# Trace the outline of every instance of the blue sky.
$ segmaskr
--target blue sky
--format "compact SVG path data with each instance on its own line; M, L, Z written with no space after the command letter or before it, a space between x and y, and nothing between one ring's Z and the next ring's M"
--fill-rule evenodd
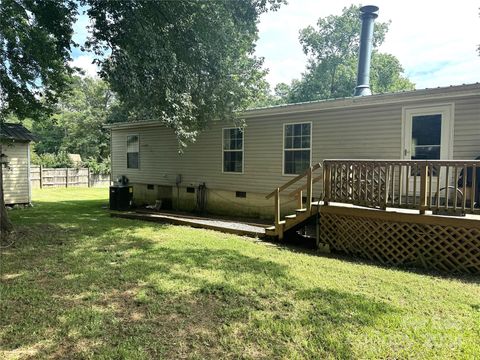
M417 88L426 88L480 82L480 57L476 50L480 40L480 23L479 10L480 4L478 0L437 1L405 0L401 1L385 0L377 0L370 3L380 7L378 20L383 21L391 20L390 30L380 50L395 55L402 64L408 77L415 83ZM262 15L259 25L259 39L257 43L256 54L265 58L265 67L269 69L267 79L273 88L279 82L289 82L295 78L299 78L305 69L307 58L303 53L298 40L299 29L315 24L318 18L341 13L342 8L351 5L352 1L289 0L289 4L284 6L278 11ZM75 65L83 68L92 76L97 68L91 64L92 57L75 49L73 53ZM87 17L81 16L75 25L76 41L83 42L86 36Z
M479 12L480 2L476 0L438 1L404 0L376 0L369 3L379 6L379 21L392 21L389 32L380 50L395 55L404 67L407 75L415 83L417 88L422 88L480 82L480 58L476 49L480 41L480 21ZM270 69L268 80L273 86L279 82L290 82L292 78L299 78L305 68L306 58L298 41L299 30L309 25L315 25L318 18L341 13L342 8L351 5L351 1L290 0L288 4L275 13L263 14L259 26L260 36L257 47L257 55L265 57L265 66Z

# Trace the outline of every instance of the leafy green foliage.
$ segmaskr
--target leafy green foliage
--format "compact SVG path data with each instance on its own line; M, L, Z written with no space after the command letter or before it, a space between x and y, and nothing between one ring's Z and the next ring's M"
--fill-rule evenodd
M332 15L318 20L316 28L311 26L300 31L300 39L304 52L309 58L307 70L303 75L301 80L294 80L288 89L283 86L281 97L285 102L298 102L351 96L356 82L358 50L359 52L361 21L359 17L359 6L354 5L343 9L342 15ZM403 69L397 58L392 55L374 51L372 56L371 73L371 90L378 93L413 89L415 85L402 75ZM373 48L377 49L384 41L390 22L380 22L376 21L373 40Z
M51 153L46 153L38 155L38 154L32 151L31 160L32 165L40 165L46 168L70 168L74 166L73 162L68 156L67 152Z
M32 131L41 138L35 146L35 150L38 154L62 152L80 154L83 159L92 158L99 162L108 157L110 152L109 141L109 131L102 126L110 121L114 108L118 107L118 102L107 84L102 80L85 77L73 77L69 91L59 102L53 115L40 121L32 122Z
M92 34L85 47L102 56L97 61L101 68L100 75L107 80L124 105L130 119L157 119L165 125L174 129L181 147L194 140L199 131L205 128L209 122L218 119L234 119L234 111L248 107L264 89L262 60L253 56L254 43L257 38L257 22L260 14L269 10L275 10L285 0L230 0L200 1L155 1L139 0L124 2L113 0L83 0L82 4L89 6L87 13L93 21Z
M13 113L20 118L29 117L35 117L42 113L50 111L52 106L65 89L72 70L69 64L73 30L72 25L77 13L77 3L72 0L2 0L0 4L0 86L1 90L0 109L0 114L2 121L7 114Z
M83 161L83 166L84 166L90 169L91 173L103 175L110 174L111 164L111 159L109 155L107 158L102 159L102 161L98 161L96 158L92 157L88 158L87 160Z

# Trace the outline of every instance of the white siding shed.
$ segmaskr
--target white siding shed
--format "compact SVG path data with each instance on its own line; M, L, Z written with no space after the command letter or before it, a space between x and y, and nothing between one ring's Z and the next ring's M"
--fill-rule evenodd
M8 162L3 169L3 182L5 205L22 204L27 204L31 202L30 167L30 142L36 139L26 128L19 124L15 124L3 123L0 128L0 137L2 148L2 153L5 155Z

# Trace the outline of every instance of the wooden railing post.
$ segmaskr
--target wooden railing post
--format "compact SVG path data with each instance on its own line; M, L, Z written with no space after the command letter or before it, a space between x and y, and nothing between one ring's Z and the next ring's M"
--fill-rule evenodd
M328 205L329 203L330 198L331 180L331 175L330 164L326 162L324 162L323 172L324 176L323 186L324 188L324 205Z
M66 168L65 171L65 179L66 177L65 182L65 187L68 188L68 168Z
M275 194L275 226L278 227L280 222L280 190L281 189L277 188Z
M419 210L420 214L425 214L425 211L428 206L427 204L428 180L428 163L425 161L421 163L420 184L420 195Z
M307 198L306 205L307 213L310 213L312 205L312 194L313 190L312 175L312 167L310 166L309 170L308 168L307 179Z
M302 209L303 207L303 192L301 189L298 193L297 206L298 209Z

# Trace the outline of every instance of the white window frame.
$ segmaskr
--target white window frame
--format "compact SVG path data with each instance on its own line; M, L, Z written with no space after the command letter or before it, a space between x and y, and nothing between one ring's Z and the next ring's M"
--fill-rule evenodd
M301 121L297 122L283 123L282 144L282 176L290 177L294 177L299 175L301 174L286 174L285 171L285 151L287 150L292 151L299 150L309 150L310 152L310 157L309 162L311 167L312 161L312 155L313 151L312 150L313 128L313 122L311 121ZM310 124L310 147L308 148L290 149L285 149L285 138L286 126L291 125L300 125L302 124Z
M245 128L235 127L223 127L222 130L221 134L222 140L221 151L222 149L221 158L221 165L222 173L227 174L244 174L245 168L245 155L244 151L245 147ZM225 150L224 147L224 134L225 130L230 130L233 129L237 129L241 131L242 135L242 149L240 150ZM225 151L232 152L242 152L242 170L241 172L229 171L225 171L224 164L224 155Z
M126 141L125 139L127 145L126 148L126 166L127 170L139 170L140 168L140 137L138 133L134 133L132 134L127 134L126 139ZM136 168L132 168L128 167L128 152L129 154L128 147L128 137L132 137L130 136L137 136L138 140L138 167Z

